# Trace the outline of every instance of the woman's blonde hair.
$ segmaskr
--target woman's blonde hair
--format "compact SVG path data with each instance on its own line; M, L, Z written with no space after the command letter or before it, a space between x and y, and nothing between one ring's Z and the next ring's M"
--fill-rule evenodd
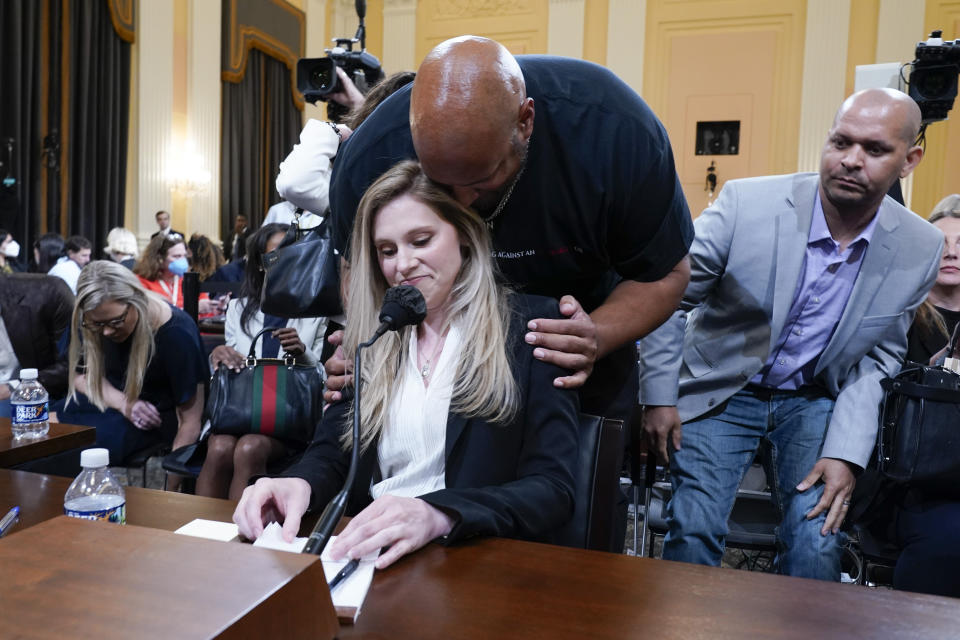
M423 203L456 229L461 246L462 264L450 294L446 324L456 323L464 339L461 346L451 399L451 410L468 417L482 417L495 422L508 422L519 409L519 396L505 347L510 313L504 288L497 284L488 232L482 220L473 212L459 204L448 192L425 176L416 161L406 161L394 166L370 186L360 202L351 240L351 261L347 303L348 320L344 341L345 356L351 361L359 343L368 339L379 325L378 316L388 284L380 269L373 238L375 219L382 208L399 197L407 195ZM359 379L363 385L362 401L361 450L366 449L379 434L407 363L409 340L416 327L407 327L398 332L390 332L365 351ZM346 429L344 444L349 447L351 436Z
M82 271L78 279L76 301L72 317L71 336L69 351L69 377L68 400L76 400L75 375L82 356L86 375L87 396L92 404L102 411L107 408L104 400L102 382L106 374L102 345L104 338L101 332L83 327L84 314L94 310L103 303L115 302L127 305L137 311L138 321L130 337L131 344L124 388L124 395L129 403L135 402L140 394L146 369L152 357L154 349L153 332L149 320L149 309L151 300L162 302L161 298L143 288L138 279L128 268L111 261L99 260L90 262Z
M921 331L927 334L940 335L946 338L950 338L949 331L941 314L927 298L917 309L915 323ZM944 218L960 218L960 194L951 194L940 201L933 209L927 220L932 224Z

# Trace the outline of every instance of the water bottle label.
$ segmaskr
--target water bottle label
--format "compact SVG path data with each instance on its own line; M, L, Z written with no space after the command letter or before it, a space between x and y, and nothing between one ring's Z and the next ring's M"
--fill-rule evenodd
M69 509L65 507L64 512L66 516L89 520L98 520L107 521L113 523L125 524L125 502L115 507L107 509L83 511Z
M34 404L22 404L12 405L14 410L11 421L15 424L32 424L46 422L48 421L48 402Z

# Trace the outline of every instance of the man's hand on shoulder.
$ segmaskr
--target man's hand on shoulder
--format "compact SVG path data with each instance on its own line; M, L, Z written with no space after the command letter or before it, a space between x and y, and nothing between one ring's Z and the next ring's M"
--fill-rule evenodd
M682 424L676 406L646 406L643 411L643 428L652 451L656 451L660 459L665 464L669 462L668 443L672 444L674 450L680 450L682 438Z
M821 479L824 484L824 490L821 499L805 517L809 520L828 510L825 522L821 530L821 535L836 534L839 530L850 506L850 500L856 481L852 465L844 460L833 458L820 458L812 469L796 489L801 493L811 488Z
M560 299L560 312L566 318L558 319L533 319L528 324L529 331L525 337L525 341L534 346L534 358L574 371L572 375L554 379L554 386L565 388L575 388L583 386L593 369L599 350L597 332L595 324L576 299L568 295Z

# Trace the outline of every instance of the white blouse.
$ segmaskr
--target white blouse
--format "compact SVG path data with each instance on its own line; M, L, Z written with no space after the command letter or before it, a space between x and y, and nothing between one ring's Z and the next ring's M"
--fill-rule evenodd
M415 497L445 488L445 453L447 420L457 366L461 335L456 326L450 326L445 343L426 388L417 364L418 341L414 330L409 344L407 364L402 374L398 391L391 402L378 445L378 458L382 480L371 485L371 494L374 499L386 494L404 497Z

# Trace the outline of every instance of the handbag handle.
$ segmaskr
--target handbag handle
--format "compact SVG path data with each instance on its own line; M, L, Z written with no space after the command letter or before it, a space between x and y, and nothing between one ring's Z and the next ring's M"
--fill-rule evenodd
M893 391L911 397L931 400L937 402L953 403L960 404L960 391L951 389L931 387L904 380L900 380L892 378L881 379L881 386L886 392Z
M251 343L246 360L247 367L255 367L257 362L255 351L257 343L264 334L280 329L282 327L265 327L256 334ZM285 352L284 357L284 361L289 367L293 364L295 360L292 355Z

